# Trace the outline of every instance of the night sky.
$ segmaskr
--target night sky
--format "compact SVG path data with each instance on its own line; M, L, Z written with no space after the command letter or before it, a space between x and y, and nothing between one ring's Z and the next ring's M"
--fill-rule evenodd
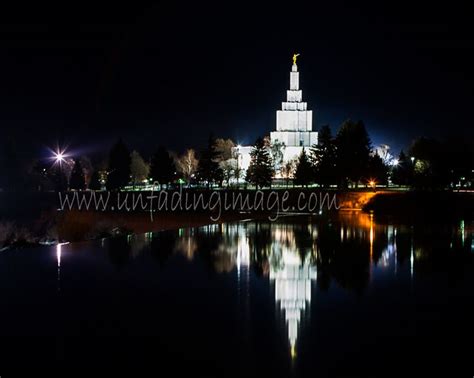
M88 6L81 2L53 6L6 8L1 10L0 49L0 122L3 135L19 140L24 153L40 155L57 141L68 144L77 154L105 155L113 141L122 136L130 147L149 154L160 144L177 151L203 145L211 132L220 137L231 137L241 144L252 143L257 136L268 134L275 128L275 112L285 99L293 52L300 52L299 67L304 100L315 113L313 126L330 124L334 132L346 118L364 121L375 144L388 143L396 153L418 135L472 134L472 123L474 48L471 12L454 2L401 5L397 2L362 3L333 1L265 5L221 2L219 7L197 1L192 6L173 2L139 5L135 2Z

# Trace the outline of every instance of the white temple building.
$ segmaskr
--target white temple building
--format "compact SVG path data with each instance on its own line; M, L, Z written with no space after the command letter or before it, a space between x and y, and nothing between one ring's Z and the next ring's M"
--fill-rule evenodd
M273 145L275 142L284 143L283 158L284 162L297 158L305 147L307 149L313 145L318 143L318 133L312 129L313 126L312 111L308 110L307 103L302 101L302 91L299 85L299 75L298 68L296 64L296 58L299 54L293 55L293 63L290 75L290 87L287 91L287 98L285 102L282 102L282 108L276 112L276 130L270 133L270 140ZM253 146L238 146L237 150L240 168L246 170L250 163L250 152Z

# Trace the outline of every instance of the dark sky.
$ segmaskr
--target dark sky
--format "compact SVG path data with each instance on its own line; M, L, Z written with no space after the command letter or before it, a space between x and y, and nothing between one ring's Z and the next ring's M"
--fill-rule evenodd
M32 154L41 154L45 147L60 142L69 144L76 153L94 155L108 150L112 142L121 134L130 147L141 150L145 155L161 144L176 150L203 145L211 130L216 136L231 137L243 144L252 142L258 136L267 134L275 128L275 113L285 98L293 52L300 52L299 68L304 99L315 112L313 123L317 127L329 123L335 132L342 121L348 118L365 122L374 143L389 143L396 152L418 135L472 134L472 123L474 48L471 12L462 5L452 1L438 5L434 2L402 4L398 2L380 1L373 3L330 1L305 3L266 3L220 2L218 6L196 1L191 6L181 2L156 3L143 5L133 2L89 6L82 2L65 2L61 5L29 7L25 4L0 10L0 126L3 135L21 139L24 150Z

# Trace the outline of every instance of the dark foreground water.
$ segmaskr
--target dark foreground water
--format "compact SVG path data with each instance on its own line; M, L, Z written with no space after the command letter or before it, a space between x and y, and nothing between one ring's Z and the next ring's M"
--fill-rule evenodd
M2 252L0 258L0 371L19 372L23 369L61 368L63 377L82 371L91 375L99 368L123 373L127 367L134 370L126 376L137 376L139 371L147 371L146 376L173 376L191 369L191 376L293 376L362 375L384 376L397 372L407 376L415 370L426 373L448 368L453 376L472 376L474 369L472 353L474 317L474 248L472 223L463 222L408 225L378 223L368 215L348 212L335 219L302 217L282 219L277 223L249 221L76 244Z

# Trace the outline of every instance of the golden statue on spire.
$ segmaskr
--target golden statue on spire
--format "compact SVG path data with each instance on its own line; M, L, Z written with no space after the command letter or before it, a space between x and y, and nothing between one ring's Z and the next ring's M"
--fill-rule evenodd
M292 57L293 61L293 64L296 65L297 57L301 54L297 53L299 54L293 54L293 59Z

